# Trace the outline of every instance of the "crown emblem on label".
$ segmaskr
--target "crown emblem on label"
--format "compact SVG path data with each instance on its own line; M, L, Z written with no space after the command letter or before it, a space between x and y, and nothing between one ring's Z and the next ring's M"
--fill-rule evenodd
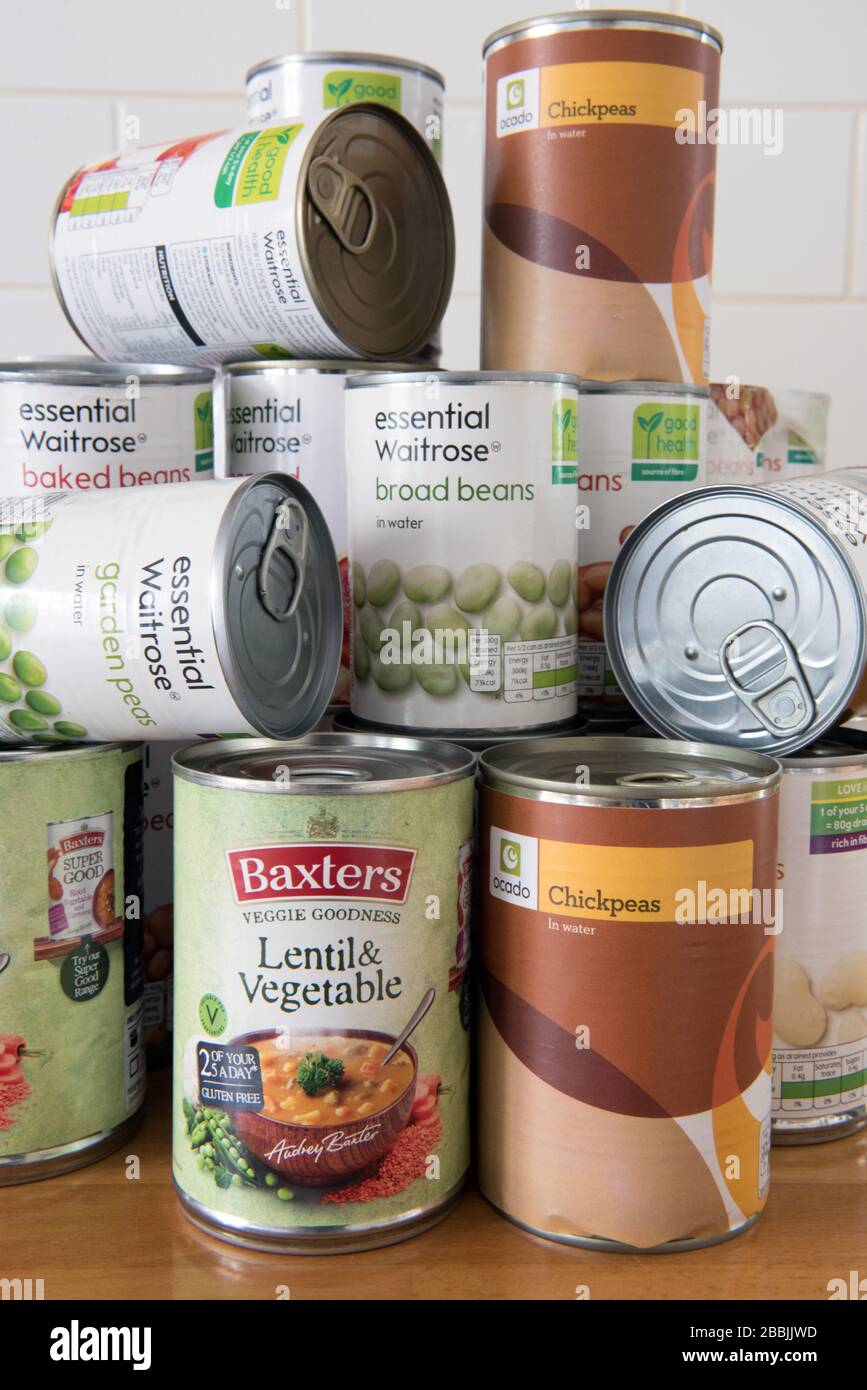
M337 833L338 827L338 821L336 817L327 813L323 808L317 815L309 818L307 822L306 832L309 839L332 839Z

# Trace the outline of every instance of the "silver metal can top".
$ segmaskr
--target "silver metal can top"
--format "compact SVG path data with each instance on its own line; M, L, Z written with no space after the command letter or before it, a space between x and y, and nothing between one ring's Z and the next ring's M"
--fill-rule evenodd
M627 538L613 566L606 590L604 617L605 640L616 680L641 718L665 736L706 740L783 755L808 745L841 718L864 669L867 652L867 609L864 592L845 550L807 509L776 490L734 486L701 489L682 495L651 512Z
M56 736L52 736L51 741L15 744L0 743L0 764L37 761L41 763L52 760L74 757L81 759L99 757L118 752L131 752L143 750L143 745L133 742L117 742L97 744L85 744L64 741Z
M320 374L341 375L362 373L371 374L372 365L369 359L289 359L270 358L254 361L246 360L221 364L220 372L230 378L271 374L297 375L302 374ZM418 363L383 362L382 369L384 373L419 372Z
M261 60L246 72L245 85L262 73L292 66L308 66L326 63L332 66L350 68L389 67L428 77L440 86L445 88L445 79L439 71L415 60L377 53L323 50L284 54Z
M844 739L838 739L835 730L832 738L820 740L780 761L786 774L813 773L827 770L837 775L841 770L849 768L863 776L867 768L867 742L848 741Z
M671 807L712 803L733 798L748 799L774 792L781 775L778 761L767 756L705 744L618 737L588 737L577 739L532 739L485 751L478 760L482 783L494 789L528 798L582 805L606 804L633 807Z
M606 381L587 378L582 378L580 382L581 395L653 395L669 395L710 397L710 387L697 384L643 380L628 380Z
M433 376L438 384L464 386L491 386L501 384L519 384L564 385L575 390L579 390L579 378L571 374L544 371L478 370L455 371L443 369L424 370L415 365L414 370L391 375L395 369L383 363L387 370L381 372L368 370L367 374L355 376L347 382L347 389L381 386L428 383Z
M479 753L489 748L515 742L516 738L526 739L527 734L520 730L503 730L499 732L444 734L442 730L418 729L413 732L416 738L444 741ZM350 710L342 707L333 714L332 727L335 731L367 733L378 731L378 726L353 714ZM546 727L542 736L546 738L569 737L575 738L587 733L588 721L580 716L563 724Z
M498 48L521 39L546 37L564 30L583 29L630 29L659 30L669 33L678 33L713 46L722 52L724 40L718 30L702 21L665 12L627 9L599 9L550 14L513 23L492 33L483 43L483 57L487 57Z
M140 384L173 386L189 384L210 384L214 376L213 370L208 368L193 368L163 364L128 362L106 362L96 357L81 354L46 358L22 357L0 363L0 381L7 380L35 382L47 382L60 385L81 385L96 389L103 387L125 386L130 378L135 378Z
M475 760L472 754L459 746L441 741L363 733L314 733L287 743L241 739L195 745L179 752L172 758L176 776L199 784L267 794L316 796L355 795L418 789L445 784L474 774Z

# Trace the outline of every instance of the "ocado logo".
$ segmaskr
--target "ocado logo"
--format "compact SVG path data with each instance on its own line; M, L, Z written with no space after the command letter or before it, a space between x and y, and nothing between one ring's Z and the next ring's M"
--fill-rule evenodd
M525 84L523 79L518 79L508 84L506 98L507 108L511 110L522 107L525 101Z
M502 872L515 876L521 875L521 849L520 844L513 840L503 839L500 844L500 868Z

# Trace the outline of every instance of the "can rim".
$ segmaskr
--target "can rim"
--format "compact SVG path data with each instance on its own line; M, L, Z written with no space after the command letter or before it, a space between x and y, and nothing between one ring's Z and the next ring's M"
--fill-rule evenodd
M244 79L246 87L255 75L290 65L303 65L317 62L354 64L369 63L392 66L407 71L415 72L431 78L445 90L445 79L441 72L426 64L399 56L365 52L350 52L331 50L318 50L280 54L260 61L248 69Z
M590 722L580 714L568 720L542 726L523 727L518 729L483 730L470 728L461 731L435 729L423 727L411 731L367 720L353 713L350 707L340 707L332 713L335 724L334 732L359 733L363 734L380 732L387 735L403 736L454 744L478 752L481 747L494 746L535 738L584 737Z
M214 377L214 370L209 368L195 368L172 364L107 361L95 356L91 359L84 356L60 355L45 358L22 357L0 361L0 381L26 381L36 383L47 380L59 385L68 384L72 385L104 380L108 385L132 375L147 384L181 385L186 384L211 384Z
M301 359L276 359L244 360L220 364L220 370L224 376L256 375L268 371L282 372L287 375L306 374L330 374L335 375L349 372L370 374L371 361L367 358ZM400 375L404 369L402 363L390 362L384 365L389 373ZM418 363L407 363L405 370L410 374L418 371Z
M724 46L723 35L706 21L664 12L626 9L600 10L579 12L562 12L539 16L507 25L495 31L484 40L482 51L483 60L505 45L522 38L541 38L566 30L585 28L621 28L667 32L681 32L703 43L708 43L722 53Z
M833 744L841 749L839 754L826 754L810 755L810 745L804 750L805 756L795 754L782 757L779 760L786 775L810 774L825 770L837 772L846 769L863 773L867 772L867 745L860 751L855 745Z
M101 756L120 751L124 752L143 751L143 743L136 741L117 741L101 743L68 743L57 745L50 743L43 745L36 743L23 743L19 746L7 744L0 745L0 764L10 762L44 761L48 759L63 759L73 756Z
M184 780L209 787L257 794L305 796L309 798L374 794L422 789L449 784L473 776L477 760L472 752L441 740L350 732L330 733L310 733L292 740L252 739L242 738L195 744L174 754L172 760L174 774ZM279 759L282 750L286 753L308 749L322 757L332 750L361 751L365 749L424 754L442 762L442 771L385 779L351 782L325 787L286 781L246 780L223 773L208 772L207 761L216 762L235 753L252 755L266 751Z
M581 378L579 384L581 394L604 394L623 395L636 394L660 396L668 394L673 395L696 395L707 399L711 396L710 386L680 382L667 382L644 380L599 381L595 379Z
M566 373L483 370L453 371L442 369L421 370L417 369L405 372L369 372L356 375L347 381L346 389L374 385L409 384L429 381L431 377L436 377L437 381L447 385L492 385L499 382L521 384L533 383L573 385L580 390L580 379L575 375Z

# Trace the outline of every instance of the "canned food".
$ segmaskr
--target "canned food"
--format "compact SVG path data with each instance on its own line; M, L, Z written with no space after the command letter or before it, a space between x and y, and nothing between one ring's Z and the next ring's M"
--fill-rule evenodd
M197 738L209 733L250 732L292 736L313 726L326 708L339 661L342 598L333 546L319 508L299 482L278 473L247 480L175 484L173 488L0 499L0 740L40 742L121 737L132 734L159 739Z
M666 737L698 738L786 755L809 745L840 720L865 709L867 646L867 470L847 470L766 487L713 487L670 501L641 522L626 541L613 568L606 593L605 632L611 667L638 716Z
M760 482L771 482L810 478L825 471L826 451L830 397L822 392L782 390L774 393L778 409L777 417L762 440L760 465L761 471Z
M709 484L753 484L773 480L765 477L763 471L764 458L762 442L779 417L774 395L767 388L741 384L737 378L721 383L710 383L711 400L708 405L707 453L707 480Z
M120 1146L133 1130L144 1099L140 902L141 888L141 747L130 744L81 747L0 746L0 794L10 811L0 832L0 880L3 886L3 922L0 928L0 1183L4 1185L53 1176L95 1161Z
M246 79L247 119L255 124L297 117L320 118L337 108L360 102L373 102L400 112L426 140L437 159L441 159L444 81L440 73L424 64L384 55L353 52L301 52L268 59L257 64L248 71Z
M784 762L780 797L779 876L784 902L784 928L778 940L775 972L772 1135L774 1144L812 1143L848 1135L867 1124L867 922L863 908L867 897L867 754L833 740L816 744Z
M708 389L655 382L582 382L580 387L578 488L581 501L578 518L578 701L625 700L606 657L603 629L604 593L613 560L638 521L662 502L705 483Z
M456 734L495 733L571 722L576 716L576 627L577 381L558 374L445 372L353 377L347 380L346 415L351 557L354 605L352 711L375 724Z
M772 991L779 765L769 757L705 745L612 738L524 741L482 754L480 856L479 1180L484 1195L512 1221L548 1239L598 1249L671 1251L718 1243L753 1225L765 1205L769 1178Z
M561 14L522 21L492 35L484 46L486 96L482 364L493 369L553 368L596 379L707 382L717 130L708 138L707 122L716 125L722 39L710 25L668 14L615 10Z
M512 732L450 736L432 730L416 731L416 736L424 738L439 738L479 754L489 748L499 747L503 744L514 742L516 736ZM331 722L334 732L363 733L384 733L381 727L359 718L346 709L335 714ZM588 721L579 717L563 727L546 731L546 737L580 737L588 732Z
M247 740L192 748L176 756L176 904L174 1173L183 1210L202 1229L236 1244L291 1253L345 1252L388 1244L427 1229L447 1213L460 1192L468 1164L468 1030L469 874L472 854L473 756L448 744L371 735L317 734L286 744Z
M73 492L187 481L214 476L212 373L130 363L108 364L82 356L45 359L22 359L0 364L0 496L50 492Z
M361 103L334 112L322 122L303 120L195 137L166 146L141 147L80 170L63 187L55 213L51 244L55 285L72 328L102 357L212 365L237 358L318 356L402 359L423 349L437 329L449 298L454 260L453 221L443 178L426 142L402 116L381 105Z

